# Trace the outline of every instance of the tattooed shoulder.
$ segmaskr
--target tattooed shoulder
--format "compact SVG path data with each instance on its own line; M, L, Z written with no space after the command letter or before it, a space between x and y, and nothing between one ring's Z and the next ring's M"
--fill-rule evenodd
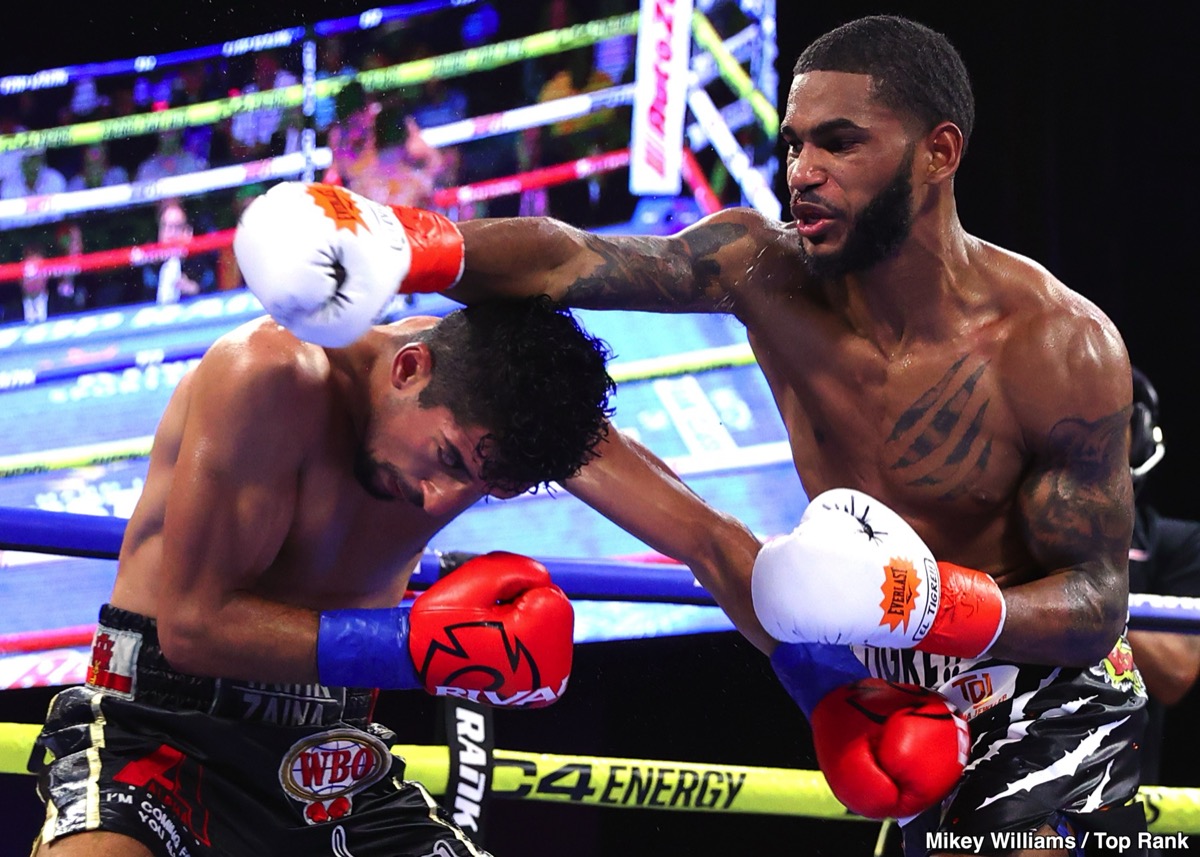
M584 308L663 309L693 310L721 308L725 298L721 251L746 236L749 230L743 224L722 222L699 225L670 239L626 236L612 237L589 234L584 240L597 262L566 288L565 298L568 304Z
M1129 477L1126 433L1130 415L1128 407L1094 420L1075 416L1062 419L1052 427L1048 440L1047 463L1024 485L1024 505L1029 528L1043 547L1055 546L1060 553L1069 554L1073 551L1121 554L1127 546L1133 500L1131 482Z

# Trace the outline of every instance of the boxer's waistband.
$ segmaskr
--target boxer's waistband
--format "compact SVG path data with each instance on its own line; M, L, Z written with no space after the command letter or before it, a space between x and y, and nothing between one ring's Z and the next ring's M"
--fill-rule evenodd
M370 718L376 693L375 689L339 687L313 684L264 683L189 675L173 669L162 654L155 619L105 604L101 609L86 680L88 685L129 701L173 711L197 711L223 718L283 726L325 726L342 723L365 727Z

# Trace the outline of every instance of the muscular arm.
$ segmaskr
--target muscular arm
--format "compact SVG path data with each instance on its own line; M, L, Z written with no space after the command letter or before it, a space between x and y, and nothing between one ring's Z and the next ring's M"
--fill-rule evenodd
M466 262L463 278L447 295L466 304L496 296L523 296L545 293L573 307L671 312L719 312L731 310L731 289L756 261L768 226L758 213L745 210L727 210L711 216L672 237L597 236L548 218L483 219L459 224L465 239Z
M1139 537L1136 526L1134 544L1145 546L1148 555L1142 568L1142 576L1130 585L1140 592L1190 597L1200 596L1200 521L1156 517L1157 523L1153 530L1147 530ZM1134 653L1134 659L1151 695L1166 705L1176 705L1190 691L1200 676L1200 635L1158 631L1131 631L1129 637ZM1139 512L1139 524L1146 524L1147 518Z
M599 458L589 463L578 476L564 484L569 491L660 553L685 563L734 623L738 630L767 655L776 646L755 617L750 595L750 576L760 543L744 525L732 517L710 507L646 447L614 430L602 444Z
M1155 631L1131 631L1128 636L1133 649L1135 662L1144 680L1150 695L1167 705L1174 705L1180 702L1200 677L1200 635Z
M297 382L286 355L271 353L252 341L245 347L216 346L197 369L165 511L158 617L160 638L165 656L176 669L195 674L280 682L316 682L317 612L268 600L254 594L255 582L275 561L293 520L306 433L312 417L304 412L314 396Z
M1019 382L1033 385L1014 394L1031 398L1016 405L1035 458L1020 487L1018 510L1026 545L1034 562L1048 573L1038 579L1006 589L1007 621L992 654L1032 662L1085 666L1094 664L1111 649L1123 627L1128 609L1128 552L1133 526L1133 495L1129 469L1127 429L1131 403L1129 364L1122 343L1106 320L1089 319L1053 333L1055 347L1045 350L1049 358L1030 363L1039 374L1018 374ZM1047 340L1034 336L1031 347Z

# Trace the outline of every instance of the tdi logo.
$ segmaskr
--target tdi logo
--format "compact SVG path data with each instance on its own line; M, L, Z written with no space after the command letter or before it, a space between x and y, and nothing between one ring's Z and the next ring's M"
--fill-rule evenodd
M978 705L991 697L993 692L991 673L983 672L965 675L955 680L950 684L961 692L968 703L974 706Z
M957 710L969 720L1014 697L1019 670L1015 665L999 664L990 666L986 669L975 669L964 672L937 688Z

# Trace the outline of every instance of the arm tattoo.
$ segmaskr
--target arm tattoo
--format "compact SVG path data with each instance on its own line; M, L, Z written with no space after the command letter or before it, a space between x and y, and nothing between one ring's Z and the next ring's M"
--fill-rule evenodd
M1120 562L1127 553L1131 526L1133 501L1125 436L1129 421L1129 409L1124 409L1092 422L1075 417L1062 420L1051 429L1049 443L1058 456L1040 476L1026 480L1023 503L1032 544L1048 567L1061 567L1081 560L1110 558Z
M566 289L565 302L569 305L584 308L612 308L662 310L669 309L690 310L706 308L723 308L727 297L721 285L722 273L716 254L724 247L743 237L749 231L742 224L713 224L693 231L678 241L665 244L644 238L628 237L612 239L591 235L585 237L586 246L600 259L595 268L575 281Z
M967 358L965 354L950 367L936 385L928 389L899 416L887 441L889 448L900 447L890 468L906 476L908 485L937 489L942 500L951 500L963 494L972 480L986 469L991 450L991 439L982 435L983 421L990 401L977 391L978 382L988 365L985 360L968 372L964 368Z

